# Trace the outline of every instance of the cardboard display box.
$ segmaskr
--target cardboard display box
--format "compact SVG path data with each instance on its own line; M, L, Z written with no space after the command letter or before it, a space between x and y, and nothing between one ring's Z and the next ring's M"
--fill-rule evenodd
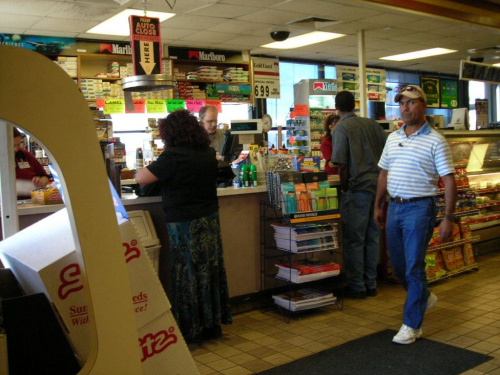
M26 294L44 292L56 309L68 338L81 362L85 362L89 356L91 331L88 322L92 317L85 291L86 281L82 266L79 262L66 208L62 209L27 228L0 242L0 256L5 264L11 267ZM132 221L125 219L118 219L123 245L123 252L129 275L131 290L131 307L135 311L138 333L138 348L141 352L143 374L164 374L166 368L181 369L167 373L178 374L184 373L199 374L196 365L170 311L171 306ZM106 251L106 249L96 249L96 251Z
M63 203L61 195L58 189L48 188L42 188L44 189L39 189L31 191L31 196L33 203L45 205L57 204L61 204Z

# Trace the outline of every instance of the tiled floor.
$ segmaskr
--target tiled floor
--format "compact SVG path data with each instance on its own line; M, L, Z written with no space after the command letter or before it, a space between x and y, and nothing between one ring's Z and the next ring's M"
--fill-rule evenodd
M281 315L274 312L263 313L257 310L235 315L232 326L223 326L223 337L218 340L213 340L189 347L202 375L211 374L229 374L234 375L253 374L338 345L365 335L385 329L398 330L402 323L402 309L405 293L399 285L381 283L379 287L379 296L363 300L345 300L344 309L340 310L332 306L315 310L294 318L287 324ZM493 356L494 359L464 373L469 375L484 374L500 374L500 253L481 256L479 260L479 271L466 273L432 284L431 289L438 297L438 304L427 312L423 327L424 337Z

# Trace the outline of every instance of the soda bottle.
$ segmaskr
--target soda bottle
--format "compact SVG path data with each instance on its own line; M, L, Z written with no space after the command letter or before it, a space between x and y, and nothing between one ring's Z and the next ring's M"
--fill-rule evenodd
M250 187L250 183L249 178L250 180L249 166L247 165L242 165L241 167L242 181L241 186L244 187ZM241 181L241 178L240 179Z
M251 166L250 164L250 175L251 185L252 187L256 187L258 185L257 176L257 169L256 165L252 164Z

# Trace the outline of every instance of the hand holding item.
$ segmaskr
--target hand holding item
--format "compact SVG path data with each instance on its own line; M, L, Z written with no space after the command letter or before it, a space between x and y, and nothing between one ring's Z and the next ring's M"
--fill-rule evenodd
M48 177L44 176L36 176L32 178L32 182L35 188L42 188L46 187L49 181Z

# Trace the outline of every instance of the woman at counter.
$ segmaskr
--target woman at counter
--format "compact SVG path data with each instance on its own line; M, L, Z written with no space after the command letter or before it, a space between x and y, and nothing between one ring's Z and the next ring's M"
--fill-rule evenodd
M322 157L325 161L325 170L328 175L338 174L338 168L334 166L331 161L332 151L332 133L333 129L339 120L341 118L337 115L333 115L333 114L326 117L324 124L325 135L320 146Z
M172 303L174 315L187 342L195 342L205 338L216 338L221 336L221 323L230 324L232 319L220 228L216 181L218 174L218 167L214 149L210 147L210 140L204 128L200 126L196 117L186 110L179 110L169 114L165 119L160 119L158 123L161 138L166 148L156 161L138 171L135 180L142 185L148 184L158 181L161 189L163 209L165 213L172 257L173 279L173 294Z
M21 148L22 140L22 135L17 128L13 128L15 160L16 183L17 195L17 199L27 199L31 198L31 192L33 189L45 187L49 182L49 177L45 171L45 169L31 153Z

